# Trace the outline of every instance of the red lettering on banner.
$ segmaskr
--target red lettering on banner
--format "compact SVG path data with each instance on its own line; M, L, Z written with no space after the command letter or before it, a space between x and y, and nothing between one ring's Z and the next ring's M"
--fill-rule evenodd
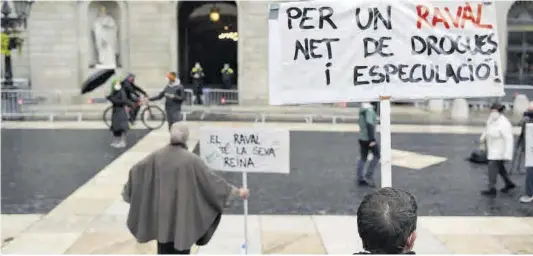
M477 4L477 8L476 12L473 11L472 6L467 2L464 7L462 6L458 6L454 16L448 7L443 8L443 11L438 7L433 8L433 13L430 13L430 9L423 5L419 5L416 7L417 17L417 28L421 29L423 22L432 28L436 27L440 22L446 29L450 29L451 25L456 28L464 28L466 23L466 22L470 22L473 26L477 28L481 28L492 29L494 25L490 24L481 24L482 15L483 11L483 4Z

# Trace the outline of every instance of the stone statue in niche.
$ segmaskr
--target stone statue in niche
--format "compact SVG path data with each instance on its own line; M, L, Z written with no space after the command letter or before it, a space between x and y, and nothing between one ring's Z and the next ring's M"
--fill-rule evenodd
M95 68L116 68L119 51L118 46L118 28L117 24L113 18L109 14L104 6L101 6L99 10L98 14L92 26L92 30L94 37L94 43L97 55Z

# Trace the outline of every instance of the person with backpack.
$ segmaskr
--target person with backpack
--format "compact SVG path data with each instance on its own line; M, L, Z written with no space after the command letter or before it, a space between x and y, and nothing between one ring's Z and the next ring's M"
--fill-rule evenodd
M373 176L374 171L380 159L380 155L379 146L377 142L376 137L377 115L371 103L362 103L359 114L359 125L360 129L359 134L360 156L357 166L357 180L359 185L366 186L375 187L375 184ZM373 157L368 166L366 173L364 173L364 168L366 164L369 152L372 152Z

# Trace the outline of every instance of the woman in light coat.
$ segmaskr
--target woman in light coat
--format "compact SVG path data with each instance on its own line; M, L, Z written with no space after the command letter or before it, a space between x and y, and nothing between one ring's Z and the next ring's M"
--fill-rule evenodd
M488 189L481 192L482 195L493 196L497 194L496 187L498 173L502 178L505 184L505 185L501 190L502 193L506 193L517 186L511 181L511 180L505 167L505 161L509 161L512 160L513 154L513 139L512 126L509 120L502 114L506 106L495 104L491 108L491 112L485 130L480 138L481 142L485 142L487 146L487 157L489 161L488 168Z

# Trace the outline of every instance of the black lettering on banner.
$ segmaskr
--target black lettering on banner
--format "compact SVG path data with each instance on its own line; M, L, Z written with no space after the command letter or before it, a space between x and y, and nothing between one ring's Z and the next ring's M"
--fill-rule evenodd
M234 143L235 145L239 145L243 144L245 145L250 144L254 144L259 145L260 143L259 136L256 134L247 134L249 135L239 134L235 133L234 135L233 133Z
M241 155L245 155L247 154L246 147L236 147L236 154Z
M319 59L325 56L315 51L322 45L321 49L325 46L327 55L327 59L331 60L333 57L331 45L332 42L337 42L341 40L338 38L311 39L305 38L302 43L300 40L296 40L295 45L295 49L294 60L297 60L300 55L299 52L304 56L305 60L314 59Z
M392 28L391 10L391 6L387 6L386 9L386 17L388 18L385 18L378 8L369 8L367 9L368 15L368 19L367 17L366 23L363 24L361 20L361 8L356 8L355 13L356 22L359 29L364 30L369 29L371 25L375 25L373 27L374 30L378 30L378 21L381 21L387 30L391 30Z
M329 69L332 65L331 61L330 63L329 61L326 65L325 75L326 77L326 84L329 85L331 81L330 80L330 69Z
M466 54L465 53L474 55L478 54L483 55L491 55L495 53L499 45L494 40L495 34L493 33L483 35L475 35L473 41L471 38L460 35L454 37L447 35L439 37L432 35L427 36L426 38L416 35L411 37L411 51L413 55L417 55L426 54L430 56L434 54L439 55Z
M221 142L220 143L219 139L217 135L210 135L209 144L220 144Z
M319 8L314 8L307 7L301 8L295 7L291 7L286 10L288 30L292 30L295 27L293 23L299 21L298 28L302 30L317 29L324 29L327 23L331 29L336 29L338 28L333 19L334 13L334 8L327 6L323 6ZM311 38L304 38L303 40L295 40L293 60L297 60L303 57L305 60L316 59L321 59L325 57L329 60L332 60L333 56L332 49L332 42L337 42L341 40L338 38L323 38L319 39ZM331 82L330 69L333 65L331 61L326 62L325 78L326 84L328 86ZM316 23L314 16L318 16L318 26Z
M364 76L364 74L359 72L360 69L366 69L369 67L365 66L355 66L354 71L354 84L355 86L360 85L369 84L369 82L367 81L359 81L359 79L357 79L361 76Z
M501 82L499 68L497 62L490 59L483 60L467 58L469 56L478 56L489 57L498 50L497 36L492 30L474 35L454 34L441 33L437 34L422 34L410 36L411 52L412 56L437 56L464 55L459 60L467 60L462 63L447 63L444 57L442 62L415 63L411 64L386 62L387 58L392 57L395 53L390 50L390 45L394 43L394 38L392 33L385 34L392 36L374 37L366 37L362 39L364 58L379 57L386 59L383 64L375 58L377 65L357 65L353 67L353 86L396 82L407 83L455 83L481 81L492 79L496 82ZM339 42L341 38L300 38L294 42L294 53L293 60L312 60L323 59L325 67L324 73L326 86L330 85L335 79L331 72L334 60L333 50L334 42ZM314 7L291 7L286 10L288 29L310 30L315 29L337 29L334 9L328 6ZM384 7L354 8L355 21L357 28L362 31L369 30L392 30L392 7L389 5ZM432 21L429 10L421 8L418 12L417 27L421 21L431 22L432 26L440 22L447 28L452 25L464 28L464 24L460 26L455 24L456 20L451 23L446 19L455 15L458 23L459 19L476 20L474 16L470 17L471 10L458 9L458 14L451 14L446 7L443 12L435 13ZM244 143L239 137L235 142ZM478 24L477 28L483 25Z
M255 163L253 161L251 157L224 157L224 162L223 167L240 168L244 169L247 168L251 168L255 167Z
M267 156L271 156L275 158L276 156L276 154L274 148L268 148L258 147L254 147L253 150L253 154L259 156L265 157Z
M381 66L375 65L369 68L366 66L355 66L353 71L354 75L354 86L369 84L379 84L384 82L389 83L392 81L392 77L396 77L399 80L405 83L417 83L421 82L430 83L453 83L457 84L466 81L486 81L491 77L495 77L494 82L500 82L498 65L490 59L488 59L480 63L474 64L470 58L467 63L453 64L449 63L439 64L418 64L409 65L401 63L397 64L385 64Z
M388 48L388 46L385 42L385 40L390 40L393 38L389 37L382 37L378 40L368 37L367 37L363 39L364 49L364 56L365 58L373 55L377 53L378 54L382 57L389 57L395 55L392 53L388 53L384 52L384 49ZM374 50L369 50L369 43L372 43L374 46Z
M229 154L228 150L227 145L224 147L219 147L220 152L223 154Z
M354 86L361 85L370 84L371 81L373 84L380 83L385 81L390 82L390 75L398 72L398 68L393 65L386 65L384 74L378 71L379 67L374 65L369 68L366 66L355 66L353 71L354 79ZM367 17L366 22L363 21L361 8L355 8L355 17L358 28L362 30L367 30L373 25L373 30L378 30L378 24L383 24L384 29L391 30L392 28L392 19L391 6L387 6L385 12L380 11L379 8L367 8ZM391 37L385 36L378 39L367 37L363 38L364 58L370 57L378 54L379 56L384 58L394 56L394 53L385 51L389 46L386 41L393 39ZM372 79L369 81L359 78L365 76L364 72L367 68ZM386 12L386 16L382 14Z
M292 21L295 20L300 19L298 27L303 30L315 29L317 27L311 23L313 19L312 15L316 12L318 15L318 28L323 29L326 22L333 29L337 29L337 25L333 22L332 17L335 11L330 7L326 6L324 7L316 8L304 7L303 10L297 7L292 7L288 8L286 12L288 19L288 23L287 25L289 30L293 29Z
M384 62L384 64L368 66L356 65L353 70L353 86L396 82L409 83L453 83L457 84L462 82L485 81L493 77L495 82L501 82L498 64L489 58L474 62L470 57L463 63L417 63L413 64ZM470 35L443 34L437 35L411 35L411 55L424 55L429 56L442 55L446 56L453 55L473 55L490 56L497 51L498 45L495 39L496 35L492 31L484 34ZM390 8L387 8L387 12L372 7L365 10L361 8L355 8L355 21L359 29L364 30L392 29ZM386 58L394 55L394 53L386 50L393 38L389 37L376 38L366 37L362 40L364 52L364 58L375 56Z

